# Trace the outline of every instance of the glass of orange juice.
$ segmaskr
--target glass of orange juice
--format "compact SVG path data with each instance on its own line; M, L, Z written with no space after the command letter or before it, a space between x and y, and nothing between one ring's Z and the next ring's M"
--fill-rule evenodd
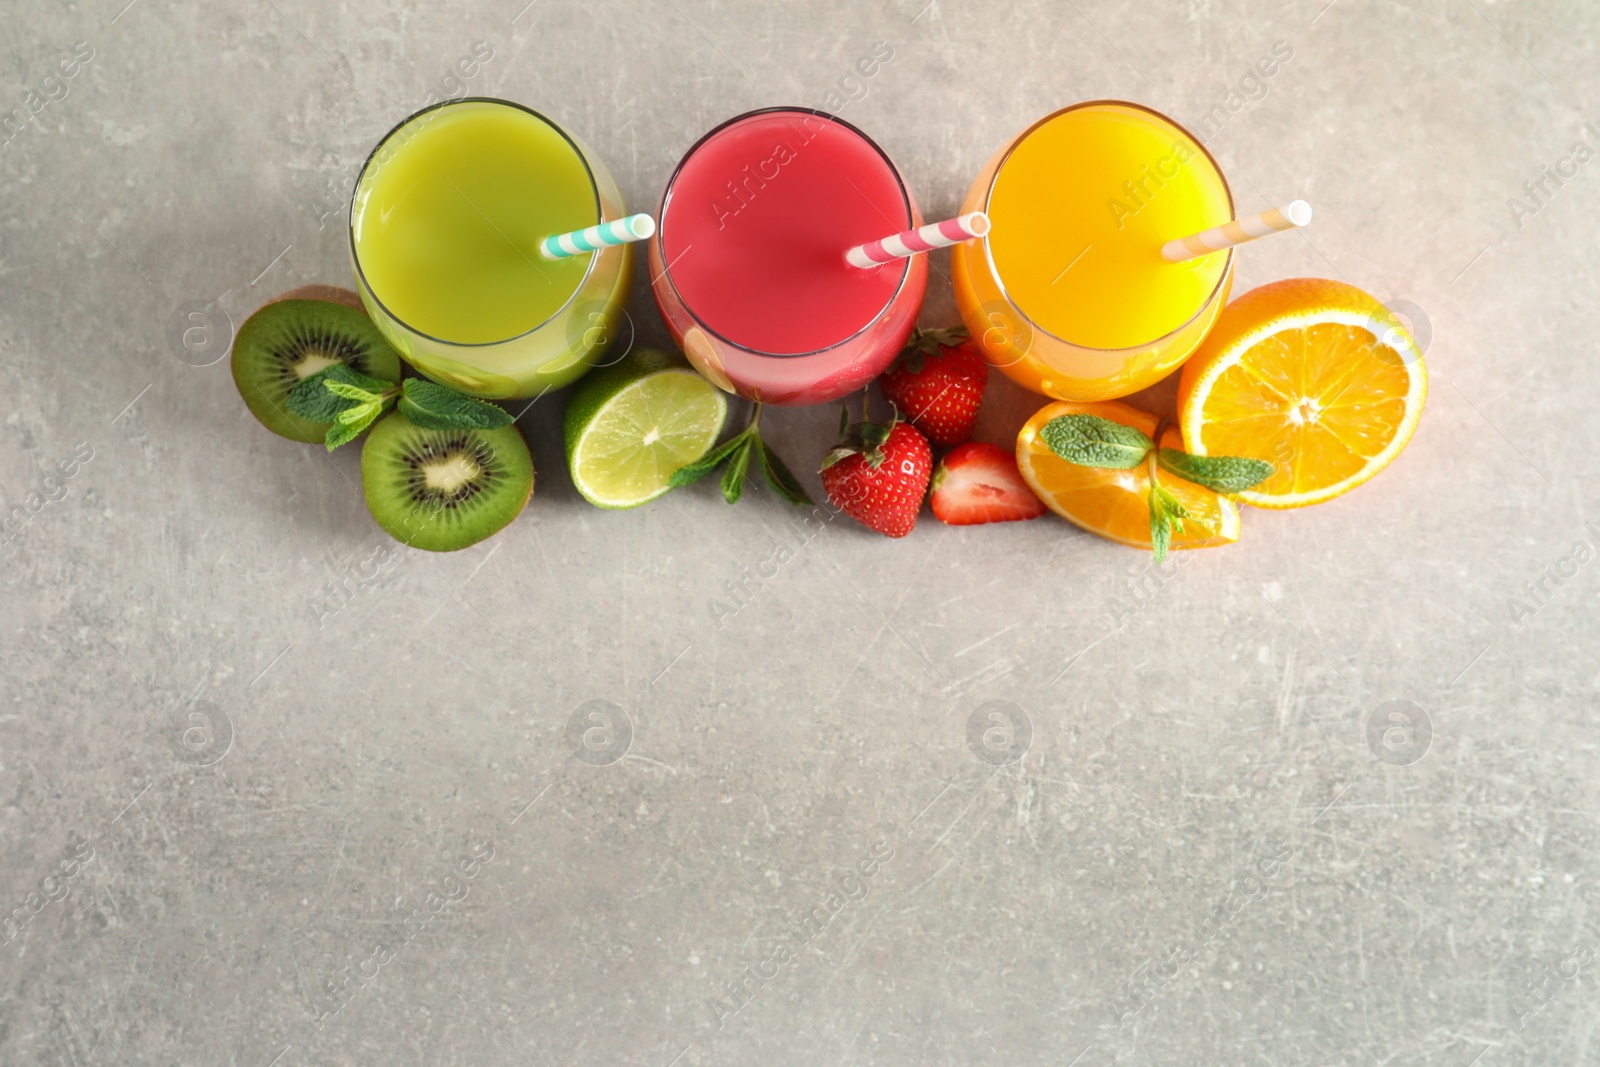
M987 237L955 246L951 273L960 314L989 361L1026 388L1062 400L1093 401L1122 397L1153 384L1177 368L1200 344L1226 303L1235 268L1232 248L1173 264L1160 254L1164 244L1234 219L1231 190L1215 160L1186 129L1152 109L1128 102L1099 100L1077 104L1048 115L1017 135L990 159L969 190L961 212L985 211L992 225Z

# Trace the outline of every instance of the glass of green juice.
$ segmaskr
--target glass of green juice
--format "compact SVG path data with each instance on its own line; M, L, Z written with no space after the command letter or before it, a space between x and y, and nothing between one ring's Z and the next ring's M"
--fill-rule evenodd
M531 398L575 380L596 363L617 331L631 275L630 249L620 244L564 259L545 258L540 249L542 239L623 218L626 212L618 186L602 162L571 133L544 115L516 103L490 98L466 98L428 107L403 120L380 141L363 166L350 205L350 252L359 294L374 323L409 363L428 377L459 391L487 398Z

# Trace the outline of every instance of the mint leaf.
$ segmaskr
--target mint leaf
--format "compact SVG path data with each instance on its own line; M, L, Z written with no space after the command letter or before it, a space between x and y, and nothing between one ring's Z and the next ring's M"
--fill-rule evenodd
M1159 499L1164 510L1172 521L1175 530L1179 531L1183 530L1183 519L1187 518L1189 514L1177 497L1163 487L1158 484L1155 488Z
M750 432L749 428L713 449L697 460L680 468L671 475L668 483L675 488L686 486L699 480L713 471L749 438Z
M1235 493L1251 488L1272 476L1276 469L1271 462L1252 458L1231 456L1197 456L1173 448L1161 448L1157 453L1157 462L1164 469L1188 481L1220 493Z
M802 504L809 505L814 503L788 467L772 448L758 439L757 444L761 451L762 469L769 484L774 491L792 504Z
M287 394L286 406L293 414L313 422L330 422L342 411L360 402L331 393L325 386L326 378L320 372L297 383Z
M378 398L360 403L339 413L334 420L336 425L364 427L372 422L382 410L384 405Z
M320 377L326 380L357 387L379 395L394 390L398 384L367 375L344 363L340 362L331 365L312 377Z
M1046 445L1058 456L1076 465L1109 469L1130 469L1136 467L1154 445L1149 437L1135 428L1101 417L1083 414L1072 414L1053 418L1042 427L1040 434Z
M1177 497L1158 483L1152 475L1148 499L1151 521L1151 535L1155 562L1159 564L1164 561L1169 551L1173 532L1181 532L1188 513Z
M1165 560L1169 550L1172 531L1172 520L1161 500L1158 488L1152 484L1149 495L1149 502L1151 538L1155 562L1159 564Z
M399 406L400 413L418 427L432 430L493 429L511 424L514 420L510 413L497 405L463 395L426 379L410 378L403 383Z
M730 462L722 477L721 486L724 497L730 505L737 503L741 496L753 449L756 443L756 436L747 432L741 436L740 446L732 452Z
M395 398L392 393L356 405L340 412L325 435L325 444L329 452L360 435L394 403Z
M325 438L325 447L330 452L340 446L358 437L365 428L367 424L343 424L336 422L328 428Z
M1183 520L1188 514L1182 504L1175 496L1152 479L1148 497L1151 526L1151 536L1155 562L1159 564L1164 561L1168 553L1172 534L1183 529Z
M381 395L361 387L340 382L324 377L323 382L325 390L334 396L351 400L360 403L365 403L378 400Z

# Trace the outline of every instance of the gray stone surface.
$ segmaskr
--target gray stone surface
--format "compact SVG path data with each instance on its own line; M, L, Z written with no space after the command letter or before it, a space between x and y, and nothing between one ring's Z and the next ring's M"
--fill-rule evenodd
M639 1064L1589 1064L1598 1062L1597 564L1561 562L1600 534L1595 348L1600 164L1587 164L1520 220L1506 203L1600 119L1600 17L1589 3L1188 2L748 4L694 0L400 4L9 0L0 7L0 106L54 97L0 149L0 498L6 510L50 497L0 555L0 912L27 918L0 943L0 1062L8 1064ZM924 523L901 543L834 521L807 541L796 515L763 491L731 510L705 485L626 514L590 510L563 475L555 396L522 418L541 473L530 509L497 538L457 555L395 554L363 508L354 449L332 456L271 437L244 411L223 362L193 367L168 340L187 302L220 306L235 325L278 290L348 276L337 212L345 184L379 134L430 97L478 40L495 52L468 90L525 101L566 121L609 161L630 202L647 210L691 140L731 113L771 103L821 104L880 39L895 58L839 111L883 141L932 215L951 210L986 155L1028 120L1078 98L1132 97L1195 124L1283 40L1295 55L1211 140L1248 211L1303 195L1318 208L1312 228L1248 248L1236 291L1287 275L1331 275L1419 308L1431 327L1432 394L1417 439L1389 472L1344 499L1300 513L1247 512L1241 542L1155 573L1143 557L1055 520L969 530ZM773 411L771 437L808 470L829 442L835 411ZM795 555L719 628L707 604L783 544ZM1039 401L996 380L981 436L1003 443ZM571 717L609 700L617 732L577 759ZM641 340L666 338L642 286L631 306ZM1530 616L1515 621L1508 602L1562 566ZM923 321L953 322L949 289L936 275ZM44 81L81 40L94 51L69 82ZM993 701L1007 701L1018 732L985 736ZM1414 733L1382 733L1399 708Z

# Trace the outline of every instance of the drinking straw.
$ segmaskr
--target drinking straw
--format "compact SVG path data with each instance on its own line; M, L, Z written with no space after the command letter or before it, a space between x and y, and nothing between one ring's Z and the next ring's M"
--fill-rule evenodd
M1163 257L1172 262L1179 262L1243 244L1273 233L1307 225L1311 221L1312 208L1305 200L1295 200L1287 205L1218 226L1193 235L1170 241L1161 248Z
M984 236L990 230L990 221L984 212L975 212L907 231L850 248L845 256L851 265L861 268L870 268L902 258Z
M608 247L645 239L655 234L656 224L648 214L635 214L624 218L572 232L546 237L540 245L543 256L552 259L562 259Z

